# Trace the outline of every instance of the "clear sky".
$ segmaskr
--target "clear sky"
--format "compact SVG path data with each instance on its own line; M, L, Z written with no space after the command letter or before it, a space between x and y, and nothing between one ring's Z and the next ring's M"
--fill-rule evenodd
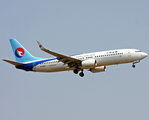
M1 0L0 3L0 58L3 59L15 60L9 41L10 38L15 38L33 55L38 57L49 58L52 56L40 50L36 42L38 40L47 48L54 51L67 55L115 49L124 48L133 48L138 49L149 54L149 0L88 0L75 0L71 1L67 0L17 0ZM3 120L149 120L149 57L137 64L135 69L131 68L132 64L126 64L115 66L108 66L106 72L94 74L88 71L85 71L85 76L82 78L70 71L55 73L41 73L27 72L17 69L12 65L6 63L1 60L0 65L0 119Z

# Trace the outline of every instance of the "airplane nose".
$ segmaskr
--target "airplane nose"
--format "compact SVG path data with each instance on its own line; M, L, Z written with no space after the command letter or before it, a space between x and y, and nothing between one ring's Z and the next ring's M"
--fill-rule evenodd
M143 52L142 55L143 59L144 58L148 56L148 54Z

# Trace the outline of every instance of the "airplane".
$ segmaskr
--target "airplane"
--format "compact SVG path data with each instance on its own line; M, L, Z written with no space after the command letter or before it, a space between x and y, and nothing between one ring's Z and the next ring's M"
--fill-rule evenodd
M139 50L135 49L120 49L112 50L97 52L87 53L76 55L67 56L59 53L54 52L43 47L39 41L37 41L38 44L41 50L45 52L54 56L56 57L51 58L41 58L32 56L16 39L12 38L13 39L9 39L13 52L15 56L16 61L12 61L4 59L2 60L9 63L13 65L18 69L25 70L25 71L44 72L52 72L69 71L71 70L76 74L80 73L78 74L82 77L84 76L84 72L83 74L84 69L86 69L93 73L103 72L106 71L106 66L113 65L115 65L127 63L132 63L132 67L135 68L135 64L140 62L140 61L148 56L148 54Z

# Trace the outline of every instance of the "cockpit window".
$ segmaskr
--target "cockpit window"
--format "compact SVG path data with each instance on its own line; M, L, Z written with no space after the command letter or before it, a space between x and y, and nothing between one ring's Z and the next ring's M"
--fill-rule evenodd
M142 52L140 51L134 51L137 52Z

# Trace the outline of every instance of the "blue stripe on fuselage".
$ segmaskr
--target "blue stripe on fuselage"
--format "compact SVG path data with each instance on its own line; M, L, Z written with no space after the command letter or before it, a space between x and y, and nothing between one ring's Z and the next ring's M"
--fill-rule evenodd
M37 65L48 61L57 60L56 58L52 58L50 59L46 59L42 60L29 63L26 64L22 66L16 66L17 69L21 69L27 71L33 71L33 67Z

